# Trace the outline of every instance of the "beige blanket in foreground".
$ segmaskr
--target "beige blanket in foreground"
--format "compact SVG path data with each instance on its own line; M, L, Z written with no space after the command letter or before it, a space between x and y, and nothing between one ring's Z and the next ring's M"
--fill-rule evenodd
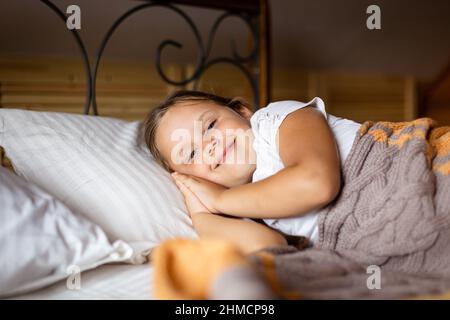
M313 248L299 251L292 247L269 248L245 257L230 245L217 240L174 240L161 246L155 253L155 296L161 298L185 297L212 299L243 298L266 299L279 298L406 298L420 295L439 294L450 291L450 127L435 127L435 122L427 117L409 122L367 122L362 125L343 168L344 184L341 193L334 202L321 210L319 214L319 240ZM200 281L203 285L192 289ZM222 243L222 249L218 249L217 243Z

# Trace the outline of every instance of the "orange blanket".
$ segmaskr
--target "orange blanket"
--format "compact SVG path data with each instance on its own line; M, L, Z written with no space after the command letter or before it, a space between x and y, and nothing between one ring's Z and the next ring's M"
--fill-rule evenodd
M198 240L184 239L167 240L153 252L151 259L154 266L154 294L157 299L222 299L227 295L233 299L258 297L264 299L275 299L279 298L296 299L301 298L298 293L284 290L278 281L276 276L273 255L263 251L255 253L262 263L258 266L254 264L234 245L224 240L210 238ZM242 290L238 289L239 292L224 292L212 293L213 285L228 272L232 279L243 279L237 275L240 274L246 277L247 283L240 283ZM249 287L260 292L244 291Z

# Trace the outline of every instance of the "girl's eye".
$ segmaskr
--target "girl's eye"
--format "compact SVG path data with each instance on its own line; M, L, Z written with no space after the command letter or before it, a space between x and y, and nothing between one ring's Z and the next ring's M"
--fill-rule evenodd
M207 129L209 130L213 128L216 122L216 120L214 120L214 121L210 123Z
M195 154L195 150L193 150L190 155L189 159L192 160L194 158Z

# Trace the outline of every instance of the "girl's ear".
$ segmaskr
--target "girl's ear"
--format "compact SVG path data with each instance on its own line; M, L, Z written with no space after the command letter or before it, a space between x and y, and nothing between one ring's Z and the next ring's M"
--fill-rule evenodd
M241 105L238 111L239 114L248 120L250 120L250 119L253 114L253 113L247 106L243 105Z
M239 113L240 115L248 120L250 120L250 119L253 114L250 104L247 103L245 99L238 97L237 97L233 99L232 100L229 104L229 106L235 105L236 106L232 107L235 111Z

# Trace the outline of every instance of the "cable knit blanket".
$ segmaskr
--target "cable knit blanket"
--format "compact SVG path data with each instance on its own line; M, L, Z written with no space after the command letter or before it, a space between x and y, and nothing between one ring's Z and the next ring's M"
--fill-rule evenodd
M392 270L410 273L422 273L446 276L450 277L450 127L435 128L435 122L427 117L410 122L393 123L387 122L367 122L363 124L356 138L351 151L343 167L344 186L341 194L334 203L320 211L319 226L319 238L316 248L331 250L361 264L382 266L386 270Z
M228 269L224 267L207 282L205 298L301 298L403 298L421 295L450 292L450 127L437 127L432 119L422 118L409 122L366 122L361 126L348 157L343 167L343 186L340 194L335 201L319 211L319 240L313 247L300 251L291 246L287 247L268 248L244 258L248 264L230 264ZM206 260L223 259L226 253L216 252ZM193 250L192 257L202 255L201 251ZM204 273L208 268L207 264L198 269ZM176 249L170 256L173 260L177 255ZM177 274L177 268L170 268L173 275ZM159 269L156 274L165 272Z
M450 291L450 127L437 127L432 119L422 118L409 122L366 122L361 126L348 157L343 167L344 184L341 193L334 202L321 210L319 214L319 240L311 250L284 255L272 256L280 281L287 285L295 279L301 279L294 284L313 297L402 297L412 295ZM381 289L368 290L366 281L369 276L367 266L380 267Z

